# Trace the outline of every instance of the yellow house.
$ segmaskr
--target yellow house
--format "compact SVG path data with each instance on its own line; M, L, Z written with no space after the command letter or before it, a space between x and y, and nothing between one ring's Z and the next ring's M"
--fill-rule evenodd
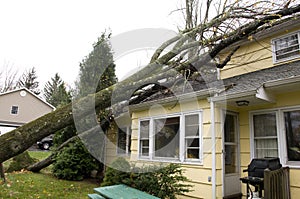
M194 190L185 196L178 196L178 198L224 198L242 193L245 199L246 187L239 179L248 174L243 172L249 164L253 158L278 157L282 165L290 167L290 185L291 195L293 199L299 198L300 192L300 39L300 19L294 19L259 33L239 43L240 47L231 60L222 70L210 71L215 74L216 81L202 81L191 85L190 91L183 94L177 94L160 98L153 98L147 101L130 106L130 119L120 119L116 121L120 129L112 129L108 134L111 141L106 147L106 163L111 162L116 156L125 156L131 161L144 163L151 162L167 162L180 163L185 170L185 174L191 181ZM220 59L230 53L230 49L225 49L220 56Z

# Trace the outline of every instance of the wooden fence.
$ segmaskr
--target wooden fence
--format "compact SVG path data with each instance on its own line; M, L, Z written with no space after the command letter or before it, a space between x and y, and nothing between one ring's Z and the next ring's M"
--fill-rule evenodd
M268 169L267 168L264 172L264 199L289 199L291 198L290 189L289 167L282 167L282 168L272 171Z

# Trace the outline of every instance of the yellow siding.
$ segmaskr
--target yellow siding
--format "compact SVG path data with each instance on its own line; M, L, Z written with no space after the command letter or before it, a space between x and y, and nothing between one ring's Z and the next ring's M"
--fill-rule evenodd
M167 107L163 107L159 105L154 106L148 110L140 111L134 111L132 114L132 140L131 151L132 149L130 160L133 161L138 162L138 122L139 118L143 118L153 116L159 116L167 114L180 113L186 111L202 110L203 116L202 114L203 127L203 164L183 164L182 166L185 171L185 175L190 179L193 186L194 191L190 193L186 194L186 196L181 196L178 198L211 198L212 190L212 184L207 180L212 177L212 156L211 152L212 150L211 129L210 104L205 100L200 100L195 103L195 101L189 102L183 102L179 103L174 107L171 106ZM218 197L222 197L222 185L221 154L222 148L221 143L221 134L218 134L216 149L217 153L217 168L218 168L216 181L218 186L217 187ZM219 114L216 110L216 115Z
M290 32L296 31L298 29L290 29L292 30L287 29L284 33L278 34L271 37L268 37L261 40L257 40L253 39L252 41L247 44L240 47L237 52L233 55L231 60L221 71L221 78L223 79L247 73L266 68L272 67L276 64L273 63L272 54L271 39L281 36ZM221 60L225 58L228 53L228 51L220 56Z
M247 173L243 173L241 170L246 169L251 160L250 157L250 124L249 111L265 110L272 109L285 108L294 106L299 105L300 93L298 92L288 92L290 93L279 94L275 95L276 99L276 103L270 104L269 105L249 107L246 109L242 109L239 111L240 133L240 141L241 173L242 176L247 176ZM292 199L299 198L300 192L300 180L299 182L300 174L300 170L292 168L290 170L290 179ZM242 188L244 195L246 192L245 185L242 183Z

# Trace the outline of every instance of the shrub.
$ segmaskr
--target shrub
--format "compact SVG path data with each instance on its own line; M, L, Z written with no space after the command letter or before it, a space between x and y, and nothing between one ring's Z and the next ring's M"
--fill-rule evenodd
M191 185L187 184L188 180L183 174L183 171L179 164L173 164L157 166L150 165L141 167L132 167L131 169L129 164L124 158L119 158L110 165L112 166L107 169L102 186L106 185L123 184L127 185L163 199L175 199L177 194L178 195L191 191ZM130 173L124 171L128 171L126 169L130 170ZM119 167L123 170L118 170Z
M118 158L114 161L113 161L111 165L106 169L104 178L102 183L101 186L106 186L118 184L123 184L130 185L130 182L128 182L128 179L130 179L130 164L123 158Z
M84 146L81 142L82 141L77 141L73 143L72 143L68 146L62 149L62 151L58 153L55 157L55 161L53 165L53 174L57 177L61 179L72 180L82 180L90 175L91 171L97 168L97 162L88 152Z

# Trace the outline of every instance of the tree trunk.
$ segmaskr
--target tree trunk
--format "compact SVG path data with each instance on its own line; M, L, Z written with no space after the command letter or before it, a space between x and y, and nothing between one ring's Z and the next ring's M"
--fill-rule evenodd
M4 168L2 163L0 163L0 177L4 180L2 181L6 182L5 173L4 172Z
M74 136L70 138L62 144L54 151L53 151L51 155L41 161L27 167L27 170L30 171L34 172L38 172L42 169L47 167L52 164L55 160L53 159L58 152L70 143L74 141L79 139L79 137L78 136Z

